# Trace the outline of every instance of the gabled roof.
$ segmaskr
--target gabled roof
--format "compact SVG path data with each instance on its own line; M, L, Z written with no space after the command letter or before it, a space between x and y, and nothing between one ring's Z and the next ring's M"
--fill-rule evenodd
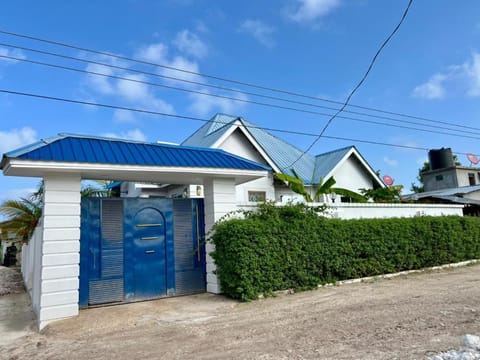
M57 137L49 138L4 154L0 168L4 168L8 160L25 160L51 162L86 163L93 164L133 165L163 167L217 168L247 170L271 170L268 167L226 152L222 150L140 142L117 139L75 135L61 134Z
M474 185L472 186L468 186L452 188L431 191L418 193L414 193L403 196L402 198L406 200L418 200L427 198L431 198L443 200L446 200L453 203L464 204L471 204L480 205L480 200L474 199L469 197L469 194L477 192L480 192L480 185Z
M346 147L315 156L309 154L305 154L297 161L297 160L303 152L298 148L251 123L240 117L223 114L217 114L207 123L200 128L182 143L182 145L214 147L219 146L224 137L237 128L247 131L254 141L254 146L258 146L266 155L273 164L272 168L276 168L281 172L286 174L293 175L291 168L291 164L295 162L294 168L296 173L301 177L305 184L318 184L321 178L325 178L330 175L335 168L348 156L354 153L367 170L378 183L381 186L385 186L354 146Z

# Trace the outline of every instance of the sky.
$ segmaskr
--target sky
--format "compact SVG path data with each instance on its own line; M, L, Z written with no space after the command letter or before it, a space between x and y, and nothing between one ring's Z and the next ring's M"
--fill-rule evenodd
M68 1L54 0L17 0L1 3L0 8L0 30L75 46L71 48L0 33L0 90L20 92L205 119L213 117L217 112L240 116L261 127L314 134L318 134L340 104L331 101L343 102L365 73L376 51L398 23L407 5L408 0L271 0L242 2L238 1L176 0L153 1L141 0ZM321 138L309 152L314 155L354 144L374 170L391 177L408 192L427 156L427 151L365 143L376 142L425 149L451 147L463 165L470 165L464 153L479 154L480 124L480 1L414 0L404 23L379 56L366 80L354 95L344 113L333 120L324 135L363 141ZM197 121L10 94L0 91L0 154L60 133L70 133L125 138L150 142L161 141L180 143L204 123ZM23 196L35 188L39 179L0 176L0 201ZM315 137L281 132L272 132L304 151ZM78 69L74 71L36 64L31 61ZM93 50L116 55L112 57L79 49ZM164 66L127 61L126 57ZM64 56L60 57L27 50L33 49Z

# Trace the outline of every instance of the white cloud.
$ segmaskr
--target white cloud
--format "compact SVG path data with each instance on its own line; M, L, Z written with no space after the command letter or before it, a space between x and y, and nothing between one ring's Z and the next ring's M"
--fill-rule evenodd
M92 74L87 76L84 84L86 96L94 100L96 95L121 98L124 106L139 107L143 109L161 112L174 113L173 106L157 96L152 85L147 84L146 82L155 82L142 74L133 74L125 70L94 64L89 64L86 70L111 76L120 77L124 79L112 78ZM123 122L133 122L135 118L132 113L126 116L126 111L117 110L114 114L114 119ZM158 56L159 47L149 47L144 49L146 55L153 57ZM102 58L101 62L117 66L118 64L115 60ZM128 67L124 64L121 64L122 67Z
M191 94L190 97L192 100L190 107L190 111L197 116L208 116L213 113L218 112L230 114L234 114L239 112L245 105L245 103L228 99L209 96L205 95L197 94ZM248 100L247 96L241 93L236 93L232 95L230 93L229 96L243 100ZM211 93L206 89L201 89L202 92L207 93Z
M147 137L146 136L141 130L137 128L138 129L133 129L125 132L117 133L106 133L101 136L112 138L125 139L145 142L147 141Z
M207 55L208 51L206 44L195 34L187 30L183 30L178 33L172 43L182 52L197 58L203 58Z
M472 56L472 61L468 62L463 65L464 70L469 80L469 88L467 92L468 95L473 97L480 96L480 53L474 53Z
M273 27L266 24L259 20L247 19L240 26L240 31L247 33L251 35L259 42L268 48L272 48L275 44L274 39L273 41L272 35L275 30Z
M340 5L340 0L296 0L296 5L293 7L291 12L288 16L290 19L296 22L311 22L316 20L327 15L336 8Z
M397 167L399 163L398 164L398 160L392 159L386 156L383 159L384 163L391 167Z
M30 144L37 140L37 134L35 130L29 127L24 127L20 129L13 129L9 131L0 131L0 153L4 153Z
M440 99L446 97L446 90L443 84L448 78L446 75L440 74L436 74L430 78L427 82L422 84L415 87L413 91L413 96L418 98L431 99Z
M137 52L135 57L142 59L149 62L162 64L166 62L168 52L168 48L162 43L152 43L154 44L147 45L140 48Z
M415 97L427 99L441 99L446 97L448 93L455 89L460 92L472 97L476 97L480 96L480 53L473 53L471 58L462 64L449 66L445 71L435 74L426 82L415 87L412 94Z
M123 123L134 123L135 121L136 120L133 112L125 110L116 109L114 112L114 113L113 117L116 122Z
M3 47L0 47L0 56L5 56L14 57L20 59L26 59L26 56L22 50L18 49L11 49ZM12 59L8 59L3 57L0 57L0 62L8 63L13 64L13 63L17 63L19 60Z
M167 69L162 69L161 74L172 77L189 81L194 81L198 82L203 79L195 73L199 73L199 68L198 64L180 56L176 56L172 61L168 63L169 66L178 69L185 70L183 71L179 71Z

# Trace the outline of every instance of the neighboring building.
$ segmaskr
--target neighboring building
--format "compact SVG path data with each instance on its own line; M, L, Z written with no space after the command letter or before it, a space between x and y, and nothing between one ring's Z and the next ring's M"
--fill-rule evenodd
M478 213L480 202L480 168L463 166L455 162L450 148L429 150L429 160L431 169L421 173L424 185L424 192L406 195L403 198L407 200L416 200L420 202L437 203L451 203L468 205L465 209L465 213L472 214Z
M273 173L281 173L293 175L292 168L302 179L307 187L314 195L316 186L323 180L333 176L336 181L335 187L340 187L356 192L363 188L368 189L377 188L386 186L356 148L351 146L314 156L305 153L300 160L296 161L301 155L302 151L293 145L275 136L240 117L221 114L217 114L207 123L196 131L180 145L185 146L206 147L219 149L268 166L274 170L266 177L236 186L236 200L239 205L246 205L265 200L273 200L279 202L284 202L302 197L292 192L284 182L274 179ZM124 183L121 189L123 196L131 196L135 197L144 195L198 197L203 197L203 191L201 185L189 184L181 187L162 184L138 184ZM338 199L334 202L344 201L348 203L349 199ZM327 202L332 202L330 198L323 198Z

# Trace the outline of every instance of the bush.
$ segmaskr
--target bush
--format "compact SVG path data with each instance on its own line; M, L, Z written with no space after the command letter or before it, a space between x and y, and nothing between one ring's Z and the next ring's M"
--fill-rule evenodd
M270 295L273 291L292 288L300 290L313 288L320 284L347 279L421 268L480 258L480 219L471 217L425 217L382 219L364 219L350 220L328 219L317 215L318 210L301 205L278 207L268 204L260 205L258 212L248 212L243 219L232 219L216 224L212 240L216 250L211 254L217 265L217 273L224 293L233 298L244 300L256 299L259 294Z

